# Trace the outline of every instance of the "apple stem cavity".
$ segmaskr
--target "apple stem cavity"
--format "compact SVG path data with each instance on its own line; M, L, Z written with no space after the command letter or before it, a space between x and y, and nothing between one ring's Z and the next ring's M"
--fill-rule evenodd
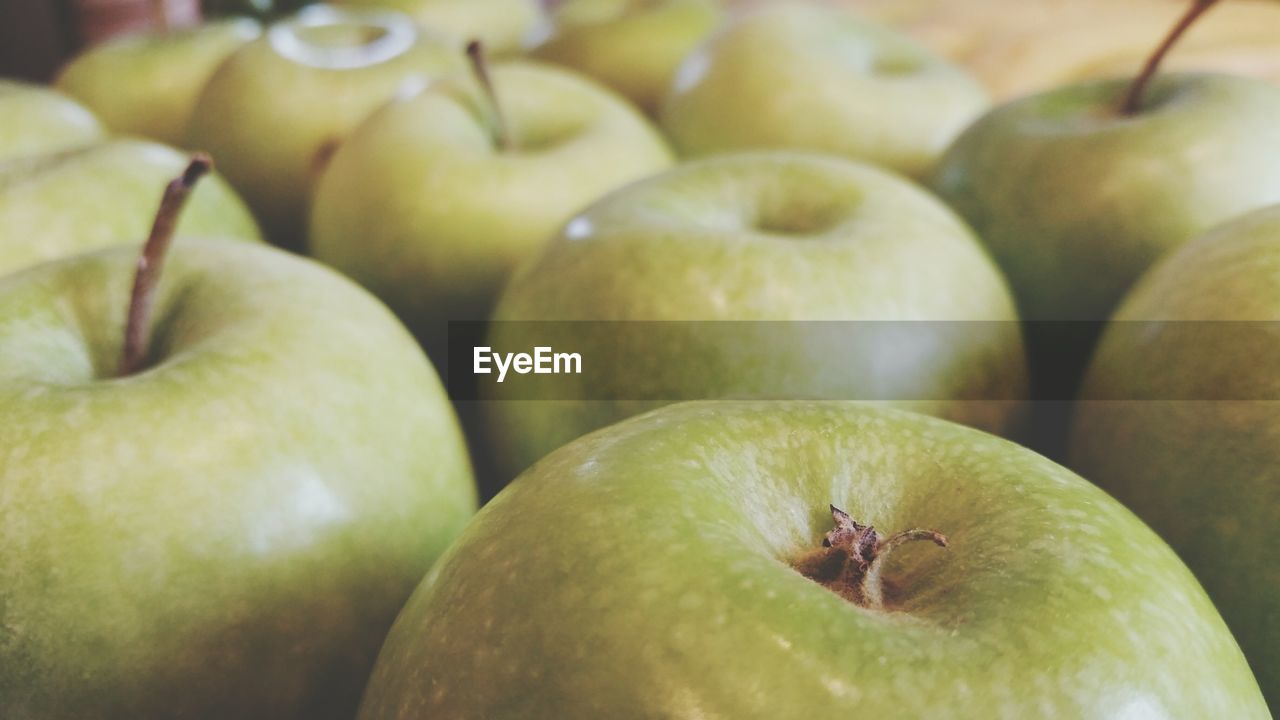
M821 547L800 558L794 565L797 571L854 604L871 610L884 610L885 606L881 570L884 560L895 548L913 541L930 541L941 547L948 547L948 539L936 530L914 528L886 537L871 526L861 524L832 504L830 510L836 527L825 535Z
M1154 52L1131 84L1122 104L1121 111L1124 116L1132 116L1141 112L1147 89L1165 58L1176 44L1185 34L1218 0L1194 0L1191 6L1179 19Z
M118 374L123 377L135 374L144 368L149 354L151 338L151 318L155 295L164 261L183 207L199 179L211 170L212 162L208 155L197 153L191 159L183 173L167 185L147 239L139 256L129 304L122 356Z
M506 152L514 149L514 142L491 76L486 52L483 43L479 40L472 40L467 43L466 50L472 71L482 90L490 107L494 140L498 150Z

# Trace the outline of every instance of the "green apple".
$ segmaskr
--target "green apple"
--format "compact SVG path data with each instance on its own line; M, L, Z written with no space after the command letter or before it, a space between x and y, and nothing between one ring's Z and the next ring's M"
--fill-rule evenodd
M969 75L902 35L844 10L803 3L778 3L744 13L683 61L661 113L661 124L681 154L698 155L750 148L792 148L829 152L871 162L916 177L925 176L952 139L988 106L985 91Z
M305 245L305 222L312 185L327 155L366 117L397 94L414 91L443 74L466 67L459 44L421 32L406 15L387 11L345 10L316 5L271 27L262 37L242 47L220 66L198 99L189 129L188 145L210 153L233 186L246 198L271 242L297 251Z
M1015 430L1025 383L1023 348L1013 300L1001 276L962 221L919 187L874 167L841 158L788 152L730 154L689 163L611 194L569 222L539 257L519 268L494 311L490 347L513 352L542 346L579 354L592 369L587 382L535 386L487 383L491 432L491 443L509 478L551 450L587 432L664 401L723 397L911 400L914 408L1004 433Z
M40 86L0 79L0 163L15 158L51 153L99 142L105 133L100 121L89 110L60 92Z
M55 85L91 108L113 132L140 135L178 146L185 142L187 128L197 97L219 64L238 48L260 35L259 24L245 17L211 22L194 29L178 30L164 35L133 35L94 46L71 60L63 69Z
M1280 581L1272 543L1280 542L1280 334L1280 210L1278 206L1256 212L1217 228L1181 248L1146 274L1123 304L1105 335L1089 371L1079 407L1073 433L1072 460L1084 474L1130 506L1168 540L1198 576L1239 639L1273 708L1280 708Z
M563 224L593 200L629 182L665 169L672 163L670 152L656 130L627 103L593 82L554 67L518 62L496 66L492 76L510 137L506 144L494 134L485 104L475 92L441 89L390 104L359 127L333 158L317 187L310 224L312 254L359 281L391 306L439 360L444 349L446 320L487 319L499 290L515 264L536 253Z
M114 140L76 150L0 163L0 275L46 261L112 245L140 243L146 236L154 208L165 181L180 172L186 163L185 156L166 146L139 140ZM219 178L213 177L198 188L177 229L184 234L257 241L261 239L251 214L235 193Z
M378 660L359 715L362 720L434 718L734 718L740 720L790 718L1270 718L1254 678L1213 605L1176 555L1130 512L1076 475L1013 443L925 416L850 403L720 402L668 407L583 438L546 458L485 507L425 579L397 620ZM941 541L948 538L949 549L900 542L918 538ZM849 512L833 532L830 503Z
M1155 80L1141 113L1125 115L1119 109L1129 80L1103 80L1068 86L1004 104L977 121L949 148L934 177L933 187L971 223L1009 277L1024 316L1034 320L1105 320L1133 281L1160 256L1221 221L1280 200L1280 89L1258 80L1229 76L1168 74Z
M150 363L138 374L117 376L123 322L138 254L133 248L116 248L45 264L0 280L0 690L6 718L314 720L351 717L383 637L407 596L474 510L474 490L462 438L439 380L416 344L389 312L361 289L324 267L262 245L180 238L160 283Z
M572 67L596 78L619 91L648 113L656 114L681 62L719 24L723 12L719 0L566 0L555 6L553 13L554 29L548 38L532 52L535 56Z
M479 40L495 54L514 54L546 33L546 17L540 0L333 0L336 5L392 8L409 14L425 28L447 33L462 40Z

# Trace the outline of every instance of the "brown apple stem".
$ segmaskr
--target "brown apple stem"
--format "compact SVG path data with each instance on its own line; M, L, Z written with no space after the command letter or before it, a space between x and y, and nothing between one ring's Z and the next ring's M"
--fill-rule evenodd
M198 180L212 168L212 161L207 155L199 153L193 156L183 173L167 185L147 239L136 264L136 271L129 304L122 357L119 369L119 376L131 375L143 369L149 353L151 338L151 318L155 294L167 251L172 241L181 210Z
M884 560L894 549L908 542L928 540L944 548L948 546L947 537L934 530L916 528L885 537L873 527L861 525L836 506L831 505L830 510L836 527L825 535L821 547L805 555L794 563L795 569L806 577L820 584L854 604L868 609L881 610L885 608L881 571Z
M1218 0L1193 0L1192 6L1180 18L1155 51L1149 58L1141 71L1130 85L1121 109L1122 115L1131 116L1141 112L1147 88L1157 73L1164 59L1183 36Z
M473 72L485 95L490 106L493 127L494 141L499 150L506 151L513 149L514 143L492 80L484 47L482 42L478 40L471 40L466 47L466 52Z

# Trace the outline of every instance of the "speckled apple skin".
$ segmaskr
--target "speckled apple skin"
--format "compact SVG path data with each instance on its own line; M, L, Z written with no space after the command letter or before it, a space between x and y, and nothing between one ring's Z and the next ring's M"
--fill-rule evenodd
M490 443L510 478L553 449L585 433L660 404L694 399L886 399L999 433L1015 431L1026 390L1026 368L1017 316L1008 286L969 229L947 208L916 186L869 165L815 154L773 152L734 154L691 162L613 193L584 211L511 279L494 313L493 347L525 350L539 344L582 354L584 363L615 362L588 387L559 387L549 399L527 402L538 394L512 395L514 384L487 386ZM684 335L656 333L655 321L742 322L726 342L692 324ZM863 333L848 321L896 322L908 342L905 350L880 346L881 335ZM950 328L932 342L921 342L929 328ZM608 331L565 321L609 321Z
M17 160L0 165L0 275L59 258L116 245L140 248L147 235L166 182L182 173L190 158L162 144L130 139L117 139L80 149ZM178 223L177 232L186 236L202 236L230 240L260 241L260 233L247 207L219 175L205 178L194 191Z
M674 405L591 434L542 460L485 507L414 594L384 645L360 713L361 720L507 718L760 718L878 717L909 718L1268 718L1268 712L1242 654L1203 591L1171 550L1126 509L1077 475L1009 442L928 416L852 403L714 402ZM860 609L794 571L787 562L816 546L830 527L829 502L888 532L923 525L951 538L947 551L924 543L904 547L888 559L884 577L894 586L887 612Z
M465 447L438 380L417 346L389 312L354 285L321 266L262 246L179 238L166 266L156 307L155 366L137 375L113 379L136 254L123 248L38 267L0 282L0 715L7 720L350 719L385 632L423 574L469 517L476 503Z
M1074 428L1072 459L1081 472L1130 506L1172 544L1203 583L1240 642L1273 709L1280 706L1280 572L1275 549L1280 540L1280 400L1280 222L1280 206L1256 212L1218 228L1183 247L1145 277L1115 316L1133 327L1116 327L1106 334L1086 380L1083 397L1134 397L1133 401L1081 402ZM1260 324L1240 325L1216 342L1204 332L1179 333L1177 321L1224 321L1266 321ZM1190 397L1236 398L1216 401L1175 400Z
M1138 276L1162 256L1216 224L1280 200L1280 88L1253 78L1172 73L1155 79L1142 113L1123 118L1117 111L1128 80L1091 81L1012 101L996 108L970 126L943 156L932 179L932 187L969 222L1008 276L1024 318L1035 320L1105 320Z

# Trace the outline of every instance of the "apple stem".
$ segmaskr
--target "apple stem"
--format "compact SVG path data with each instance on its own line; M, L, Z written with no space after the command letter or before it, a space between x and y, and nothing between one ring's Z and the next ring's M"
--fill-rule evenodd
M896 548L908 542L928 540L944 548L948 546L947 538L935 530L916 528L900 532L886 538L873 527L859 524L841 509L831 504L830 509L836 527L824 536L822 547L800 558L794 566L802 575L826 587L852 603L868 609L881 610L885 608L881 573L884 558Z
M1129 87L1121 109L1122 115L1133 116L1141 111L1147 88L1157 73L1160 66L1165 58L1180 39L1218 0L1193 0L1192 5L1181 17L1154 52Z
M198 180L212 168L212 160L204 153L197 153L191 159L183 173L167 185L147 239L139 256L129 304L122 357L119 370L120 377L131 375L143 369L147 360L151 338L151 317L156 290L168 248L171 244L180 213Z
M507 151L513 149L514 143L494 85L489 70L487 58L483 43L479 40L471 40L466 47L466 51L473 73L485 95L490 106L493 127L494 141L500 151Z

